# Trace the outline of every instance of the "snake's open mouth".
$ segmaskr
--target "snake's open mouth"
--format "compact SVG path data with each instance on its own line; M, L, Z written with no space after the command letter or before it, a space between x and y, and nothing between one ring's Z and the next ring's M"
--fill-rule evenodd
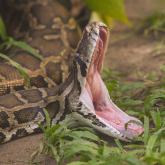
M108 36L107 31L105 27L100 27L99 34L99 38L96 45L95 50L93 54L88 72L88 74L86 84L81 94L80 99L91 111L91 112L96 114L97 118L102 122L112 127L116 130L117 130L126 137L127 137L131 139L139 135L143 132L143 128L141 126L131 123L128 124L127 130L125 130L125 125L128 121L133 120L140 122L139 120L133 117L131 117L126 114L115 105L111 100L109 96L109 94L100 76L100 74L102 71L102 67L104 55L107 44Z

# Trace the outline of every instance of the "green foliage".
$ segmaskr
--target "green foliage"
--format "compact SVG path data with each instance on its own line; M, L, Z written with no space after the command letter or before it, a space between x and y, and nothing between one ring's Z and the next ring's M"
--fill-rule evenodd
M32 161L33 157L37 154L40 155L44 150L47 154L51 154L57 162L58 164L62 164L66 158L69 163L71 161L73 156L74 157L79 156L81 161L78 161L67 164L70 165L79 165L83 164L92 165L96 165L117 164L115 165L121 164L124 162L129 164L130 163L134 163L132 164L136 165L143 162L137 159L137 154L145 152L143 150L139 150L131 151L128 152L124 150L118 139L115 140L118 147L109 147L108 143L104 141L99 139L99 137L94 134L94 130L90 128L80 127L72 129L73 130L66 128L71 124L72 124L77 121L69 121L62 125L56 125L51 128L50 127L50 119L48 113L45 109L43 109L46 116L47 124L47 128L45 129L42 125L38 124L40 128L44 131L45 135L42 142L40 144L40 149L32 154L30 159L30 163L32 163L36 161Z
M108 19L108 17L110 17L121 21L127 24L127 25L131 25L131 24L127 18L125 14L125 12L124 5L122 0L103 0L105 1L99 0L84 0L88 6L92 11L97 11L103 19L104 22L106 23Z
M126 85L121 85L119 81L112 81L108 80L106 84L110 84L114 83L114 87L110 89L113 96L113 99L118 100L118 95L120 95L120 98L124 98L123 100L127 100L126 108L128 109L127 114L132 113L134 116L142 118L144 122L144 126L140 123L133 121L128 122L125 126L126 128L128 123L134 123L143 126L145 131L141 136L134 138L135 143L123 146L118 139L115 140L117 147L110 147L106 141L100 140L98 136L95 135L93 129L81 127L72 129L72 130L67 128L68 125L73 123L74 121L67 122L62 126L56 125L50 128L50 120L47 112L44 110L47 120L47 129L46 129L39 125L45 133L45 137L43 138L43 142L41 142L39 151L34 153L31 158L38 153L44 151L48 154L49 152L54 157L59 164L63 163L66 158L68 162L72 162L67 165L79 165L83 164L92 165L121 165L125 164L130 165L148 165L165 164L165 120L164 122L165 113L163 113L164 109L163 105L165 97L164 86L155 84L145 84L145 78L144 81L140 83L133 83ZM138 103L132 106L131 101L136 101L137 97L144 101ZM73 161L72 158L79 156L79 161ZM143 94L140 94L138 90L136 91L135 89L143 90ZM106 69L106 73L114 73ZM130 105L135 109L130 110ZM130 96L125 99L125 95ZM139 141L144 143L136 143ZM159 105L156 105L158 101ZM137 75L142 75L141 73Z
M165 50L165 45L164 41L165 41L163 38L153 49L151 52L151 54L158 53L156 52L161 51ZM160 53L157 55L165 55L165 53Z
M154 36L159 39L160 39L160 35L159 37L158 32L165 32L165 13L155 12L154 13L154 14L150 16L139 21L138 21L137 25L138 24L147 28L144 29L144 35L146 36L151 32L153 32Z
M27 44L23 42L19 41L9 40L11 41L3 42L5 43L1 44L2 48L4 45L11 46L12 45L17 46L25 50L30 53L34 56L42 61L44 61L42 57L31 47Z
M43 109L46 117L47 123L47 128L45 129L42 125L38 124L45 134L45 135L42 142L41 142L39 151L32 154L30 163L33 157L33 156L37 154L37 152L39 156L44 149L45 149L47 154L48 153L50 152L52 156L56 159L57 163L60 164L67 158L68 161L70 161L72 157L78 153L82 154L81 156L83 160L91 160L97 156L99 147L98 145L94 143L94 141L101 142L99 138L95 135L92 128L85 128L83 127L79 128L75 128L71 130L66 127L70 125L77 121L69 121L63 124L62 126L57 124L51 128L50 127L50 119L48 113L45 109ZM89 139L91 140L86 140Z
M165 95L165 86L163 82L158 84L155 81L156 77L156 73L152 73L150 74L144 75L137 70L133 65L132 67L134 71L141 81L136 83L126 84L120 83L120 78L116 79L112 71L108 71L108 68L104 69L104 73L108 74L109 78L106 82L107 89L108 89L113 100L119 107L126 108L127 114L144 119L144 133L143 137L138 137L134 138L134 141L141 141L145 144L137 145L131 144L123 147L133 149L133 153L135 150L139 156L138 159L140 162L139 164L143 163L144 164L165 164L164 148L165 126L165 120L164 122L165 115L164 111L165 109L164 105ZM161 64L161 68L165 71L165 66ZM139 152L136 148L143 148ZM126 151L126 154L130 153ZM127 127L128 122L125 126ZM133 120L129 122L134 122ZM127 164L131 164L130 162Z
M1 17L0 15L0 35L5 42L8 38L7 34L6 33L6 29L3 21Z
M153 13L154 14L148 17L138 21L136 24L136 26L139 25L140 25L140 26L143 31L144 36L148 36L149 32L150 34L152 33L156 39L157 39L161 42L156 46L155 46L151 52L151 54L152 54L161 50L164 50L165 48L165 43L164 45L165 38L164 40L165 32L165 13L162 13L157 11Z

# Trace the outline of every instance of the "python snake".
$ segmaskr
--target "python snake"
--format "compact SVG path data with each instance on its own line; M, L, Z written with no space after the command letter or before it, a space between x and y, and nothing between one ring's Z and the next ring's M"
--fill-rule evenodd
M87 25L80 40L80 35L79 30L73 18L69 16L68 11L61 6L58 2L46 0L0 0L0 8L1 14L6 22L8 33L18 40L22 40L32 47L44 58L44 63L26 51L16 47L11 47L7 53L11 59L20 63L29 76L32 88L28 90L27 85L17 69L5 60L0 66L0 92L2 96L0 96L0 144L14 139L41 131L37 124L34 121L46 126L46 121L43 109L45 107L50 116L52 126L56 124L62 124L70 120L76 120L78 124L90 126L110 136L126 141L131 141L133 137L137 136L142 133L143 128L130 122L126 132L124 124L131 120L139 120L126 114L113 103L110 98L107 90L100 76L102 70L103 60L108 38L108 29L106 25L100 22L94 22Z

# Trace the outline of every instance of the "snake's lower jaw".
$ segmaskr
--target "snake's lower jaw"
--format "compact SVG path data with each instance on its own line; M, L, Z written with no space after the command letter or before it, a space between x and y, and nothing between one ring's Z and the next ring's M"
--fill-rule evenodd
M93 83L92 84L96 86L91 88L89 84L88 86L86 82L86 85L83 90L80 96L80 101L86 106L88 110L85 111L85 113L92 114L95 116L95 121L102 123L108 128L110 128L108 132L108 129L104 130L98 130L105 133L107 133L106 134L125 141L130 141L135 137L136 137L141 134L144 130L142 127L133 123L128 123L127 130L125 130L125 124L131 120L134 120L138 122L142 122L137 119L129 116L120 109L114 104L110 98L109 94L98 72L96 73L98 77L94 79ZM93 97L93 93L97 95L97 97L94 96ZM96 91L92 92L91 89ZM92 100L94 100L93 98L95 97L95 101ZM98 91L97 87L98 88L100 89ZM96 82L94 82L94 81L98 81Z
M96 41L96 45L93 53L88 72L86 80L86 84L81 93L80 97L80 101L87 107L84 113L88 113L89 115L84 114L84 116L90 116L90 114L93 114L93 121L99 125L99 122L104 124L110 130L106 129L106 131L103 129L98 129L103 132L111 136L118 138L122 140L128 141L139 135L143 132L143 128L141 126L131 123L128 124L127 130L125 130L125 124L131 120L134 120L140 122L138 119L129 116L117 107L111 100L108 92L100 76L101 71L101 67L103 62L104 55L107 44L108 33L105 27L100 27L99 32L98 40Z

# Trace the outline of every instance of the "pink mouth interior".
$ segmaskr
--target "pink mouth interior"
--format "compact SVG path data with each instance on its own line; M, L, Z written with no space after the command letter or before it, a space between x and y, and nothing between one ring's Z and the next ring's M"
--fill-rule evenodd
M101 78L99 73L101 73L102 69L103 58L104 56L105 50L107 43L108 37L106 29L102 26L100 29L100 35L96 45L89 69L85 88L84 88L80 98L97 116L100 119L117 130L124 135L130 138L136 137L142 133L144 129L140 126L132 123L129 123L127 127L127 132L125 129L125 125L128 121L133 120L140 122L139 120L133 117L131 117L126 114L115 105L111 100L109 96L109 94Z

